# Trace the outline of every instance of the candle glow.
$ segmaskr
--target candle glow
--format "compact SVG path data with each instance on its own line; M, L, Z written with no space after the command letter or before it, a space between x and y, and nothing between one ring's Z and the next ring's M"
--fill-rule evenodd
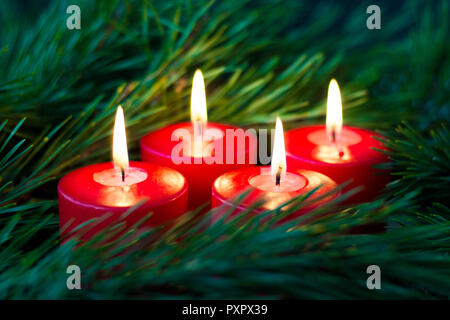
M123 170L128 169L129 165L129 161L128 154L126 138L125 126L124 115L122 107L119 105L116 112L114 127L113 136L113 161L115 165L119 167Z
M337 81L334 79L332 79L329 84L327 101L326 124L326 128L328 136L331 142L335 142L339 140L341 135L343 121L342 108L342 104L340 90Z
M279 117L277 117L276 120L275 133L273 151L272 150L271 172L272 178L276 185L280 185L280 182L284 180L286 175L287 166L286 165L286 156L284 138L284 133L282 123Z
M206 127L207 121L207 116L206 97L204 79L201 71L197 69L194 75L192 88L191 95L191 120L193 127L193 134L194 138L193 144L193 148L192 152L194 157L203 157L203 148L204 132Z

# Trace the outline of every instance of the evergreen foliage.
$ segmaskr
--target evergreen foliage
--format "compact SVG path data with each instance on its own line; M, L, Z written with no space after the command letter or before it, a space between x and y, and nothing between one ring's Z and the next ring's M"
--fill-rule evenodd
M0 3L0 193L0 298L90 298L332 298L353 299L448 298L450 294L450 173L449 162L450 138L448 129L450 78L449 10L447 1L426 2L414 1L397 6L382 4L382 30L367 30L365 5L347 6L343 3L281 0L263 1L139 1L135 0L63 1L51 0L42 11L7 0ZM272 126L276 115L281 116L287 128L324 120L326 89L330 78L335 77L341 83L345 123L379 129L387 136L393 180L379 199L352 208L344 207L338 202L329 205L334 214L295 226L273 227L279 216L262 225L256 217L243 226L241 221L222 222L200 230L210 216L200 218L190 211L168 232L162 235L155 230L142 234L130 231L124 238L107 245L97 239L76 249L73 241L59 245L56 183L61 176L77 167L110 159L111 131L115 108L120 102L125 110L131 157L138 158L137 142L145 134L166 124L187 119L191 80L194 70L200 67L205 72L209 119L246 126ZM83 271L83 290L67 291L65 270L69 264L79 264ZM82 11L82 30L67 30L65 9L71 4L78 4ZM382 270L382 290L366 290L367 265L378 264ZM353 233L356 227L374 223L387 224L387 232L375 234ZM308 204L308 198L295 199L298 206ZM318 210L297 221L322 213Z

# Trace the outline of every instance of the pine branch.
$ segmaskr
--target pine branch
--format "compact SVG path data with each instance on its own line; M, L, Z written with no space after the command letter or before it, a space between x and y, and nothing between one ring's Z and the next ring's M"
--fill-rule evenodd
M243 226L240 220L217 223L199 233L199 227L191 227L189 215L169 232L150 242L145 242L152 234L137 237L146 244L140 250L117 256L118 251L105 250L105 246L95 249L87 245L73 250L74 243L68 243L45 255L36 250L30 264L21 264L2 273L3 298L25 297L32 298L131 298L200 298L204 299L231 298L364 298L377 299L400 298L445 298L450 289L449 270L450 259L447 254L450 244L448 223L437 225L395 229L379 235L347 235L351 228L366 222L382 221L388 216L402 210L411 199L406 200L388 204L379 203L359 206L353 214L346 212L338 213L297 228L291 226L273 227L278 219L274 218L267 224L258 228L253 227L258 218L254 218ZM85 289L75 293L65 288L65 276L59 271L73 263L80 265L83 271L83 281ZM365 285L367 265L378 264L383 271L383 290L379 293L368 290ZM124 243L118 245L128 249L127 243L135 239L136 233L130 232L131 237ZM13 273L21 273L21 283L15 282ZM91 264L100 257L101 263ZM176 241L181 235L183 240Z
M394 134L384 142L391 150L386 152L391 159L392 175L400 177L388 185L388 189L394 197L401 197L413 191L417 193L416 201L424 205L430 204L436 201L448 206L450 197L450 189L448 188L450 181L449 173L450 171L450 156L448 152L450 149L450 134L447 128L444 124L440 128L430 131L430 136L426 137L418 132L405 122L397 127Z

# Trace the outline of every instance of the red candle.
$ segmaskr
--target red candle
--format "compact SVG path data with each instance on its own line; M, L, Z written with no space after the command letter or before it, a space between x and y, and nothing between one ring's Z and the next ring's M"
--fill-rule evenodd
M360 186L362 190L350 198L347 203L355 203L369 201L376 197L390 180L388 172L376 169L373 166L388 161L387 156L373 149L384 149L384 145L373 137L382 137L378 134L371 131L348 126L342 126L342 106L338 83L333 79L330 83L328 94L326 126L322 125L298 128L287 132L286 141L287 163L291 167L317 171L330 177L339 184L353 180L343 191L345 192Z
M269 210L274 210L291 199L307 193L316 188L322 186L308 199L313 203L292 213L287 217L281 220L281 222L293 219L309 211L334 199L340 193L332 191L338 186L332 179L320 173L303 169L296 169L287 171L282 125L279 117L277 120L271 166L267 167L255 166L225 173L216 179L213 185L212 192L212 207L222 207L213 212L213 222L220 218L233 206L233 202L237 196L246 191L250 193L242 200L232 215L238 214L250 206L255 204L256 201L261 201L262 205L251 213L256 214ZM329 195L320 200L312 201L328 193ZM285 206L280 210L286 210L290 206Z
M135 224L151 212L150 218L141 226L155 226L169 221L183 214L187 209L187 200L188 188L186 179L177 171L169 168L142 162L128 162L124 121L122 108L119 106L117 113L114 131L113 156L114 162L96 164L80 168L65 175L58 184L59 211L61 237L69 235L74 228L91 219L98 218L101 222L96 222L86 231L80 231L81 240L87 240L115 221L125 221L125 229ZM131 214L122 216L132 207L140 204Z
M203 77L201 71L197 70L194 76L191 98L191 122L174 124L155 131L143 137L140 142L142 160L176 169L184 175L189 183L189 208L194 209L210 200L211 187L214 180L225 172L248 166L250 164L256 164L256 135L241 129L228 125L207 122L206 96Z

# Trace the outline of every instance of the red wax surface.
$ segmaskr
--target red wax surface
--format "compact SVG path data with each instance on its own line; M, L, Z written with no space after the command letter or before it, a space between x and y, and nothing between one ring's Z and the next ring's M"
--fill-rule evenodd
M342 151L341 157L337 156L336 146L330 143L326 136L326 127L323 125L298 128L288 131L285 137L287 162L287 167L291 169L295 168L299 168L317 171L329 176L339 184L353 179L353 182L344 189L343 193L361 185L364 189L348 199L347 203L355 203L373 200L390 180L389 172L373 168L374 165L382 163L388 162L388 157L372 148L386 149L381 142L372 138L375 136L382 137L378 134L371 131L353 127L344 126L342 131L340 149Z
M274 209L293 198L309 192L315 188L322 185L309 199L309 201L321 196L337 187L337 184L330 178L320 173L302 169L289 170L289 173L296 174L301 177L298 190L287 192L280 192L264 191L251 185L250 180L256 176L260 175L262 170L270 170L270 167L253 166L248 168L225 173L216 179L212 188L212 208L220 206L222 207L213 213L213 222L220 218L223 214L227 213L236 197L245 191L250 190L248 195L243 199L240 200L240 204L232 214L232 216L241 212L257 201L263 201L262 206L253 211L252 214L257 214L265 211ZM339 195L338 191L305 207L291 214L280 222L286 221L300 216L323 204L327 203Z
M155 226L173 219L186 212L188 187L186 179L178 172L172 169L142 162L130 162L130 168L139 168L146 171L147 179L129 186L108 186L94 181L93 174L114 168L113 162L108 162L82 167L67 174L59 181L58 188L60 226L61 230L70 222L70 226L60 232L62 237L70 233L73 228L91 219L102 217L106 219L81 236L81 240L87 240L113 222L119 220L120 216L133 206L143 200L143 204L124 219L127 227L131 226L151 212L151 216L142 226ZM106 218L107 212L111 215Z
M189 185L189 208L194 209L210 200L211 187L214 180L219 176L225 172L248 166L256 163L257 141L255 136L245 137L245 147L237 147L239 144L236 138L233 139L234 143L234 147L230 146L225 130L230 129L236 130L238 128L228 125L212 123L207 124L207 129L217 129L223 133L223 163L214 163L210 164L214 158L203 155L203 159L191 157L179 157L191 162L175 164L172 158L172 150L181 141L171 141L172 134L175 130L180 128L188 130L192 133L193 129L191 122L184 122L171 125L155 131L143 137L140 142L142 161L153 163L173 168L182 173L188 181ZM226 155L232 155L233 163L228 164L226 160ZM238 159L243 159L242 163L238 164ZM200 164L193 162L197 160L201 160Z

